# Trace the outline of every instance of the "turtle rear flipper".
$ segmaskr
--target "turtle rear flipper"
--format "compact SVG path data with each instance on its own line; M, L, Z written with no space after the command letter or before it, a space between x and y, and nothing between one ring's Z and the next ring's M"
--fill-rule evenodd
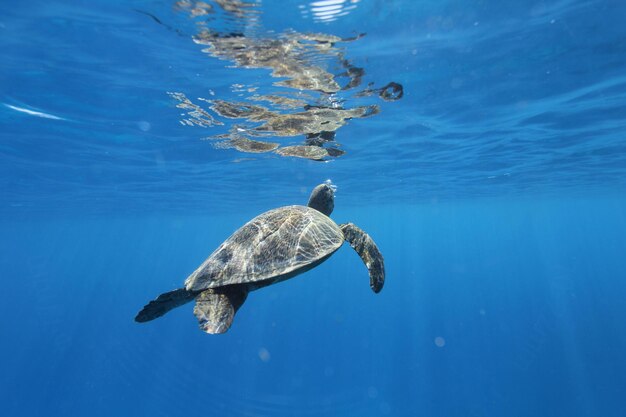
M248 291L244 286L237 285L212 289L208 289L200 293L196 298L196 304L194 308L194 314L198 320L200 328L205 332L211 334L216 334L225 333L231 325L237 311L247 298Z
M135 318L135 322L147 322L162 316L171 310L193 300L197 294L197 292L189 291L184 288L180 288L178 289L161 294L156 299L151 301L139 312Z
M384 284L385 278L384 259L375 243L371 237L361 229L351 223L347 223L340 226L346 240L359 255L368 269L370 278L370 286L375 293L379 293Z

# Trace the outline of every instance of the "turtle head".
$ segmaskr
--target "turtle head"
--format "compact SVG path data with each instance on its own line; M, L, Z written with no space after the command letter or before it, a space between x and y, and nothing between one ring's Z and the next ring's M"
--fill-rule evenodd
M336 187L329 180L324 183L319 185L314 188L309 199L308 206L319 211L329 217L334 208L334 195Z

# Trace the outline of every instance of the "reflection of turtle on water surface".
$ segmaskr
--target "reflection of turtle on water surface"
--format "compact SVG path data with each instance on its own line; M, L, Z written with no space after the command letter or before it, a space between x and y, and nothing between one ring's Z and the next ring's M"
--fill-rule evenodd
M349 242L362 259L369 271L371 289L377 293L382 289L385 277L383 258L372 238L352 223L338 225L328 217L334 209L334 188L326 183L315 187L306 206L287 206L268 211L254 218L239 229L223 243L186 279L184 287L162 294L143 308L134 319L139 322L146 322L162 316L170 310L195 299L194 313L199 321L201 329L208 333L225 333L230 326L237 311L245 301L249 292L286 280L317 266L324 261L341 246L344 240Z
M235 100L196 98L209 104L212 113L180 92L168 92L178 102L176 106L184 111L180 123L187 126L208 127L231 124L219 118L246 120L243 124L231 125L227 135L222 132L206 139L217 139L213 146L220 149L234 149L241 152L258 154L265 153L323 161L342 156L346 152L335 138L335 132L351 120L372 116L380 112L377 104L355 106L344 104L351 90L355 98L378 95L383 101L395 101L403 98L403 86L395 81L378 88L371 81L363 91L355 91L365 81L366 71L346 57L346 45L364 37L363 33L348 37L341 37L326 33L303 33L293 30L278 32L263 29L261 16L263 11L262 2L235 0L216 0L212 2L181 0L175 2L175 9L187 14L196 22L199 31L192 36L193 42L202 46L202 52L218 59L231 62L230 68L260 69L269 72L269 76L276 79L271 84L270 91L265 91L267 81L231 84L232 90L240 99ZM139 11L165 27L182 35L182 31L166 24L150 12ZM269 137L284 138L302 136L306 137L304 141L279 143ZM258 101L270 103L265 106L257 105ZM342 0L332 7L338 9Z

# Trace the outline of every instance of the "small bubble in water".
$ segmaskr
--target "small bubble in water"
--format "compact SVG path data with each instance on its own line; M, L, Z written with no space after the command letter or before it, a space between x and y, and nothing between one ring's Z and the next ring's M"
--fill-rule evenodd
M149 122L145 121L139 121L137 124L140 130L144 131L145 132L150 130L151 129L151 125Z
M270 358L270 354L268 350L266 348L262 348L260 349L259 350L258 355L262 362L269 362Z
M368 397L372 399L376 398L378 395L378 391L376 387L370 386L368 389Z
M331 179L328 179L323 182L330 187L334 192L337 192L338 188L338 186L334 184L333 184Z
M442 337L439 336L434 339L434 341L435 345L440 348L444 347L446 342L445 343L445 339Z

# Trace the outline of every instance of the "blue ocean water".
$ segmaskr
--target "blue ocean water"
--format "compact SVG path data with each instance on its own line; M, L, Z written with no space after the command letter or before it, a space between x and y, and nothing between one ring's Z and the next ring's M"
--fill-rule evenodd
M41 2L0 3L0 272L3 296L0 310L0 402L3 416L618 416L626 414L626 306L626 138L626 5L618 1L414 1L404 0L234 1L143 1ZM379 295L370 291L366 267L348 245L308 273L250 294L225 335L207 335L199 330L190 303L144 325L132 321L140 307L160 293L176 288L230 234L257 214L274 207L305 203L312 188L330 178L338 187L333 220L356 223L373 237L385 257L387 282ZM309 158L287 156L305 150Z

